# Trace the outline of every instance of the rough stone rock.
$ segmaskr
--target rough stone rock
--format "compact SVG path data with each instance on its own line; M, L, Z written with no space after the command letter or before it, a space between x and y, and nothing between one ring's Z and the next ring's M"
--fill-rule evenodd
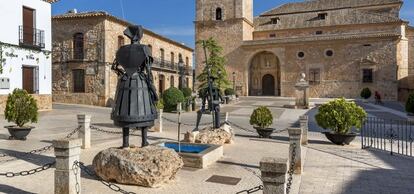
M148 146L144 148L130 148L126 149L112 148L107 149L97 154L93 160L93 164L96 174L103 179L107 181L112 181L123 184L144 186L145 187L159 187L174 179L179 169L181 169L184 164L182 159L174 150L159 146Z
M195 143L196 143L196 139L199 133L198 131L193 131L195 132L188 132L186 133L184 138L184 142Z
M233 142L233 138L232 131L231 127L228 127L224 125L222 127L217 129L213 129L210 127L205 128L199 132L199 133L196 137L195 143L211 144L215 144L220 145L229 144Z

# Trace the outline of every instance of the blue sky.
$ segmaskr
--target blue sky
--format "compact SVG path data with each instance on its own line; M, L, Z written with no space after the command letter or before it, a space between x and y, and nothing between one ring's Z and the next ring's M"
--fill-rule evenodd
M195 18L195 0L60 0L59 2L52 5L52 11L53 15L61 14L75 8L79 11L92 11L101 10L106 11L118 17L123 18L134 23L143 25L147 28L167 37L183 43L190 47L194 48L194 29L193 22ZM254 0L254 14L258 15L263 12L285 3L303 1L301 0ZM414 0L404 0L404 5L401 12L401 17L414 25Z

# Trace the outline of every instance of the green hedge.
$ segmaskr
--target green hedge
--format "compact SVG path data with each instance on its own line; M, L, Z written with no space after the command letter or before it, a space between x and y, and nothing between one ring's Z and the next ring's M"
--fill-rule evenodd
M186 97L191 97L192 95L192 90L189 88L182 88L181 90L185 98Z
M163 93L164 108L166 112L176 111L177 105L179 103L183 103L185 98L183 92L178 89L174 87L172 87L168 89Z
M224 92L226 96L235 95L235 91L231 88L229 88L225 89L225 92Z

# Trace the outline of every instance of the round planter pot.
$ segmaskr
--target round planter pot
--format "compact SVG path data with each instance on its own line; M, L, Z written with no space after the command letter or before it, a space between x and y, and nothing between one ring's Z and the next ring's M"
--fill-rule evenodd
M26 140L26 138L34 127L27 127L9 126L5 126L5 128L7 128L10 134L11 135L9 139L14 140L12 139L19 140Z
M324 132L325 136L333 143L337 145L348 145L354 140L357 135L356 133L344 134L338 134L330 132Z
M259 135L260 137L265 138L270 138L274 130L273 128L266 128L254 127Z

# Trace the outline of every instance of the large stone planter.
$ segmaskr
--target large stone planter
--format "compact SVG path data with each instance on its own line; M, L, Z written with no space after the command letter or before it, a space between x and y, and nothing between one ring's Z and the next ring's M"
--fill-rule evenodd
M271 138L271 136L273 132L276 129L270 128L266 128L254 127L261 138Z
M9 139L14 140L26 140L27 137L31 131L31 130L35 128L36 127L29 127L31 126L26 127L10 126L5 126L5 128L7 128L11 136L10 135Z
M148 146L144 148L132 148L126 149L110 148L100 152L93 160L93 164L96 174L103 179L107 181L114 181L118 183L132 185L137 185L147 187L159 187L174 179L179 169L181 169L184 164L181 158L174 150L159 146Z
M330 132L324 132L325 136L333 143L337 145L349 145L355 138L357 134L353 133L347 134L338 134Z

